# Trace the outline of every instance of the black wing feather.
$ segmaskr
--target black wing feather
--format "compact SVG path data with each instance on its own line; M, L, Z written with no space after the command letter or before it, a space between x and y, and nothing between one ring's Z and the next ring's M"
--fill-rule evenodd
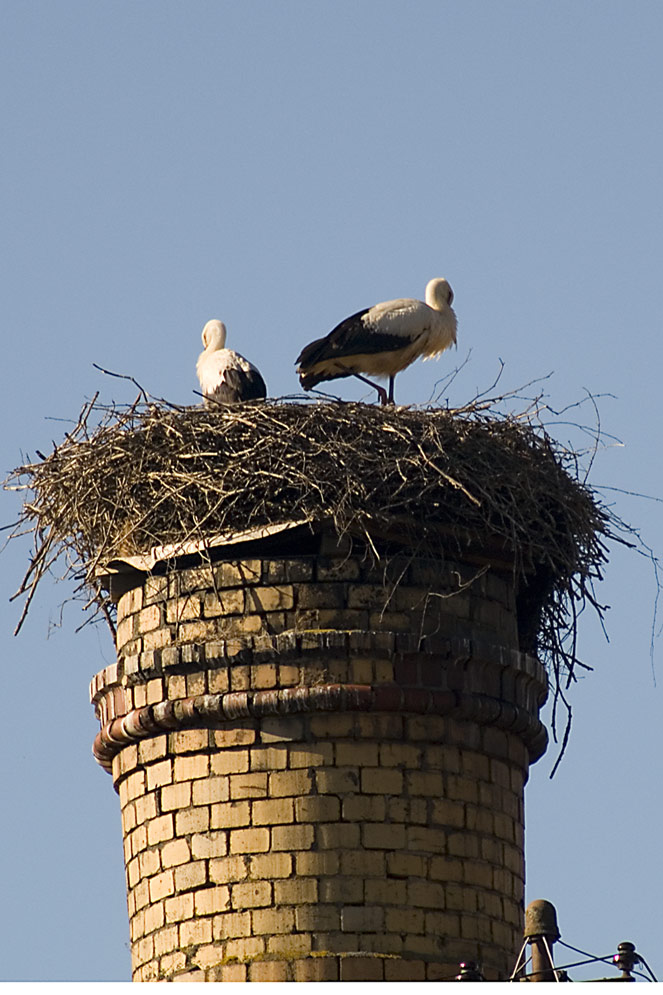
M224 381L215 389L212 400L221 403L231 403L256 399L265 399L267 392L266 385L261 375L257 369L253 368L247 373L238 368L225 370Z
M303 349L296 362L303 368L310 367L323 360L360 354L371 354L392 351L403 348L408 342L402 335L392 335L367 328L361 319L372 309L365 309L345 319L326 336L311 343Z

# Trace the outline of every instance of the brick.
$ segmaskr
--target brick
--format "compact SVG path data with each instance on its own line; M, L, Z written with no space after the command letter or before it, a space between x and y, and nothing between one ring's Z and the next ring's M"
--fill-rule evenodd
M210 943L212 940L212 919L194 919L194 920L182 922L179 928L180 944L182 948L192 945L198 945Z
M346 742L346 743L336 743L336 763L338 767L348 766L373 767L377 767L378 763L378 743L370 743Z
M283 744L282 746L266 747L254 747L250 752L250 766L252 771L273 771L276 769L285 769L288 765L288 748Z
M246 560L220 563L215 569L216 582L218 587L242 587L260 582L262 565L260 559Z
M178 699L186 696L186 679L184 675L170 675L167 680L168 694L168 699Z
M421 851L433 854L436 853L443 853L446 848L446 836L443 830L415 825L413 826L406 826L407 848L413 851Z
M229 671L230 681L230 691L237 691L248 690L251 686L251 668L247 665L245 666L235 666Z
M178 949L175 953L167 954L159 960L159 976L156 980L173 977L171 976L186 967L186 955L182 953Z
M246 610L256 612L269 612L294 609L294 590L292 585L275 585L273 586L257 586L246 591Z
M489 890L493 888L493 870L492 866L475 860L467 860L462 862L464 871L463 880L469 884Z
M204 916L225 911L230 908L230 892L228 886L216 886L203 889L195 892L195 914L198 916Z
M164 905L160 901L159 903L150 905L145 911L145 933L150 933L162 927L165 921L164 912Z
M364 877L346 877L339 875L338 876L322 878L319 883L319 902L324 903L330 903L334 905L352 903L361 904L364 899Z
M278 686L282 687L298 685L300 682L301 673L298 665L278 664Z
M318 792L324 794L344 795L359 790L360 778L359 769L355 767L333 768L324 767L314 770L315 784Z
M215 916L213 922L213 934L215 939L221 939L232 938L250 935L251 929L251 912L228 912L223 914Z
M135 854L146 848L148 844L147 839L147 830L145 825L137 827L129 836L132 854Z
M284 852L270 852L265 854L252 855L248 858L249 864L249 876L253 879L259 879L263 878L272 879L282 877L288 877L292 872L293 856ZM297 857L302 856L298 852Z
M349 674L349 680L352 683L365 684L372 684L374 681L374 668L371 659L353 658L351 662ZM376 754L373 764L377 764L377 743L374 747Z
M371 794L393 794L398 795L402 793L403 785L403 776L400 771L392 768L387 769L364 767L361 771L361 790L366 793Z
M147 837L149 845L154 845L165 840L171 839L174 835L173 828L173 820L172 815L168 814L159 817L150 821L147 825Z
M295 914L293 909L289 907L280 907L275 909L258 909L252 912L252 932L255 934L272 934L287 933L291 932L294 926L295 918Z
M409 771L406 775L407 790L409 795L440 797L444 791L442 773L437 771Z
M132 954L132 958L136 964L140 965L151 959L153 956L153 938L150 936L141 940L133 946Z
M175 950L178 944L178 929L176 925L170 926L160 930L154 937L154 950L156 956L161 956Z
M281 961L267 961L261 962L257 961L250 965L249 970L249 980L252 982L283 982L288 981L287 964Z
M175 885L178 892L183 892L195 888L201 887L205 885L207 880L207 866L205 861L192 862L176 867L174 871Z
M266 828L249 828L244 829L235 829L230 832L230 854L247 853L256 853L269 851L270 845L270 831Z
M276 664L262 664L251 668L251 688L258 689L273 688L277 686L277 668Z
M244 613L244 591L240 588L233 589L219 589L218 593L214 592L205 594L203 604L203 613L206 618L211 617L240 614Z
M262 720L261 729L261 742L266 743L297 740L301 740L305 738L305 724L304 719L300 716L289 716L285 718L273 716L268 716Z
M341 811L340 800L333 796L309 796L295 799L294 805L297 822L335 822L340 819Z
M342 807L343 813L343 819L351 822L378 821L384 821L386 814L386 803L384 797L378 796L370 796L354 795L343 799Z
M387 873L392 877L402 878L415 877L424 877L427 873L427 859L419 855L408 853L394 853L388 855L386 861Z
M298 907L294 911L297 930L319 932L323 930L328 931L340 931L340 910L336 907L310 904Z
M176 839L164 845L161 851L161 860L164 868L172 867L187 862L190 858L190 852L188 842L184 839Z
M229 799L230 791L229 781L227 777L207 777L193 783L193 805L203 805L220 802L224 802Z
M397 908L391 909L387 908L385 911L385 929L389 932L415 934L424 932L425 928L425 919L423 910L415 908Z
M306 849L310 848L313 842L314 836L314 829L312 825L308 824L292 825L277 826L272 829L272 849L276 851L283 850L290 851ZM256 832L268 832L268 830L253 830Z
M475 859L479 857L479 853L480 847L478 838L472 834L459 832L460 833L452 833L448 835L447 845L448 855L452 857L462 857Z
M149 765L146 772L148 789L152 790L157 787L165 784L169 784L172 780L172 762L170 759Z
M273 825L287 823L292 823L294 820L294 802L292 798L279 798L261 801L254 801L252 804L252 825Z
M155 818L157 814L156 799L155 793L152 792L142 797L137 798L133 804L134 806L135 816L138 823L146 822L150 819Z
M350 850L341 853L341 873L347 875L357 875L363 877L368 877L372 876L381 877L385 876L385 854L381 851L368 852L359 850L354 851Z
M151 878L149 882L149 888L150 902L154 903L165 897L172 895L175 890L173 874L172 870L167 870L156 876Z
M382 981L384 977L384 964L383 960L378 958L358 957L342 957L340 965L340 977L341 981Z
M431 858L429 875L433 880L446 881L460 881L464 879L465 861L444 856L435 856Z
M160 678L148 680L146 687L146 698L147 704L154 704L163 700L164 696L164 681ZM141 658L141 669L145 670L149 667L153 671L150 661L153 661L155 656L154 651L146 649Z
M137 631L141 633L148 632L159 627L161 623L161 610L159 605L151 605L151 606L141 609L137 616Z
M199 833L210 829L210 809L207 807L197 807L179 811L176 815L176 827L177 835L181 836L193 833Z
M409 959L384 960L384 980L390 982L403 982L426 981L425 967L425 963L419 960ZM447 972L447 976L453 976L453 972ZM458 971L458 966L455 965L454 970Z
M269 797L299 796L308 794L311 790L312 786L312 779L308 770L302 769L297 770L279 771L269 774Z
M332 765L334 761L334 748L332 743L321 743L320 744L301 746L292 746L289 750L289 766L292 768L317 767L327 765Z
M227 669L218 669L216 670L208 670L207 674L208 688L210 694L227 692L229 689L229 677Z
M227 774L245 772L249 770L249 761L250 755L248 750L236 750L224 749L223 751L213 754L210 758L210 770L212 775L223 775Z
M232 828L242 826L248 826L250 823L250 803L247 801L237 801L233 802L217 804L211 806L211 828L215 829L222 828Z
M431 821L439 825L450 828L462 828L465 824L465 807L462 803L450 801L446 799L436 799L432 801L431 816Z
M294 878L274 881L274 901L276 905L297 905L316 902L318 898L318 882L313 878Z
M163 812L190 807L192 794L192 782L187 781L181 783L166 785L161 788L160 797L161 808Z
M369 849L377 849L400 850L405 846L406 840L405 826L400 824L369 823L362 826L362 841L364 846Z
M244 882L231 885L231 901L233 909L245 909L271 905L272 901L272 887L269 881L258 881Z
M172 640L171 631L167 628L162 628L148 632L144 635L142 640L144 649L147 650L162 648L170 645Z
M146 739L140 742L137 747L138 758L140 763L145 764L150 764L166 756L167 748L167 736L164 735Z
M161 865L160 854L158 850L149 850L141 853L138 858L138 862L140 870L140 877L148 877L158 873L161 869ZM127 869L132 865L128 865Z
M425 927L424 932L428 934L439 938L456 937L460 937L460 921L458 915L449 913L444 911L425 911ZM501 905L500 908L496 913L497 917L501 918Z
M440 909L445 908L445 888L443 884L435 882L411 880L408 883L408 903L413 906Z
M201 612L201 605L199 596L188 595L187 596L169 600L166 606L166 621L170 623L200 618Z
M232 799L251 798L266 798L268 794L267 786L268 782L268 777L267 773L243 773L234 775L230 775L230 795Z
M126 869L127 871L127 879L130 887L134 887L140 878L140 871L138 857L129 862Z
M174 780L178 782L207 777L209 772L209 758L205 753L192 756L179 756L174 759Z
M318 957L314 959L295 960L293 963L295 982L313 982L338 981L338 965L335 958L328 957L326 958Z
M248 877L248 865L247 858L240 856L228 856L223 858L210 859L208 870L210 881L217 883L224 883L240 881Z
M358 905L360 906L345 906L341 911L341 929L345 932L368 932L381 931L384 927L384 909L379 906Z
M225 856L227 852L227 834L223 831L218 831L202 834L194 834L191 839L191 853L195 859L205 859Z
M310 952L312 944L311 936L308 934L291 934L287 935L276 935L268 938L267 945L268 953L290 959L294 957L302 957Z
M358 579L360 575L360 565L357 559L351 558L345 558L335 559L328 557L318 557L316 564L316 573L318 581L325 581L342 580L353 581Z
M365 884L365 900L368 905L376 904L385 905L407 905L407 892L405 880L397 880L392 878L383 880L367 880Z
M143 771L136 771L128 776L119 786L120 801L123 806L145 792L145 775Z

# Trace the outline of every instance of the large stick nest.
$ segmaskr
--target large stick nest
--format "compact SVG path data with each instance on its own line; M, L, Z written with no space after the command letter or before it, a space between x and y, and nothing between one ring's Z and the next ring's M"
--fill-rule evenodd
M588 598L600 611L592 595L593 580L600 579L611 518L588 487L577 478L577 454L564 449L523 416L498 415L489 403L473 403L463 408L418 410L351 403L298 404L277 402L220 406L216 409L181 408L138 401L125 408L98 406L95 399L84 407L76 427L50 455L16 470L6 485L30 490L18 529L34 533L35 551L19 593L26 594L25 613L39 580L64 552L68 572L108 615L109 606L97 580L100 565L153 547L294 520L331 521L338 534L363 535L374 554L389 548L376 539L398 536L401 545L419 555L452 557L469 549L497 550L512 563L522 611L521 629L527 650L539 652L557 678L572 676L575 664L575 619Z

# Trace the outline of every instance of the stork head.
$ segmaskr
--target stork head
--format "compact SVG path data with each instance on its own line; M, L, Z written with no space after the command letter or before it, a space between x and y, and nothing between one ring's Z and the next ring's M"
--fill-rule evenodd
M427 304L434 309L439 310L451 305L453 301L453 292L447 280L443 278L435 278L430 280L426 287L425 298Z
M226 334L226 327L224 323L216 318L207 322L204 327L202 333L202 341L205 348L214 351L225 348Z

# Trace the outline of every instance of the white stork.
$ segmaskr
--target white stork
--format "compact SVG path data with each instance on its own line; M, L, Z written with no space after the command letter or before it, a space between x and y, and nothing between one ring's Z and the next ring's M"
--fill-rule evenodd
M394 376L421 356L425 359L436 357L456 342L456 316L452 308L453 292L445 278L435 278L426 285L425 302L408 298L385 301L346 318L326 336L307 345L299 355L297 371L302 385L307 391L321 382L354 375L376 389L382 404L393 403ZM389 391L367 379L363 374L389 378Z
M235 351L225 348L226 334L226 326L219 320L214 319L207 322L203 328L202 339L205 348L197 360L196 370L206 407L212 406L216 403L228 403L256 399L264 399L266 395L266 385L259 371L248 361Z

